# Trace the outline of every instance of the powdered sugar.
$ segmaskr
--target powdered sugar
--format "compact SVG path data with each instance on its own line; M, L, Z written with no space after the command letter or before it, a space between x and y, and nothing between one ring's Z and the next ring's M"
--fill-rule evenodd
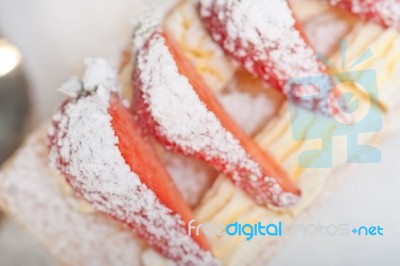
M13 160L0 174L0 205L39 242L52 254L60 265L97 265L101 266L118 265L141 265L137 259L144 244L135 237L129 229L115 221L98 213L83 214L79 209L81 200L70 194L63 193L64 184L61 185L54 175L54 171L50 168L46 144L46 138L47 124L30 136L22 148L18 151Z
M230 116L236 121L238 125L250 135L254 135L259 129L265 126L266 122L274 116L285 98L272 88L267 88L263 82L254 78L244 71L238 71L235 76L227 86L223 93L217 95L219 101Z
M204 104L200 100L185 76L180 75L173 59L161 36L157 35L149 41L149 49L144 49L138 53L137 67L140 72L141 89L144 93L145 100L149 105L150 111L159 125L161 133L173 142L184 148L188 153L197 153L201 151L207 152L206 156L212 158L217 156L223 158L227 163L240 164L253 171L257 169L257 165L251 160L247 156L236 139L228 132L223 127L213 113L209 111Z
M353 13L361 16L366 19L369 19L379 24L386 26L391 27L395 29L400 30L400 1L394 0L331 0L329 1L332 5L336 5L348 9Z
M286 83L294 78L305 78L325 74L325 67L317 58L316 54L301 35L295 24L296 22L286 0L249 0L245 1L233 0L200 0L200 14L206 27L215 41L221 45L227 54L231 56L243 66L246 70L268 82L285 93L289 100L309 110L319 112L329 116L342 116L343 112L337 106L337 93L331 93L334 88L332 86L318 87L313 85L299 86Z
M385 1L381 1L376 4L376 8L377 12L381 17L384 22L386 26L392 27L398 30L400 30L400 2L396 0L387 0Z
M59 91L69 96L70 97L74 98L79 96L83 88L83 85L78 77L74 76L73 76L59 88Z
M261 168L246 152L235 137L223 127L214 113L210 112L198 96L186 77L181 75L161 33L160 28L151 23L142 22L141 26L146 29L141 29L135 34L135 38L140 40L134 43L144 45L140 47L133 47L136 53L136 72L135 87L140 88L143 100L146 104L147 111L156 123L158 137L170 143L171 147L177 148L188 155L200 157L210 163L220 161L219 170L229 175L237 185L244 189L260 203L273 203L283 207L292 204L297 196L292 195L293 201L282 201L287 197L273 178L263 176ZM273 183L274 187L280 189L270 189ZM148 32L153 32L149 39ZM147 32L142 36L140 32ZM264 181L269 178L269 183Z
M84 60L85 66L85 71L83 75L83 89L87 91L92 91L96 89L98 85L102 85L110 91L117 91L117 88L119 88L117 69L111 67L105 59L99 58L87 58Z
M316 50L323 55L328 56L332 54L336 49L338 44L338 40L344 38L346 34L353 26L353 16L349 17L344 16L343 12L339 13L335 12L325 12L325 13L317 15L308 20L304 23L302 25L306 33L309 40L313 45Z
M87 58L84 60L85 66L85 70L82 81L79 77L74 76L70 78L67 82L62 85L59 90L64 93L73 98L75 98L79 96L85 92L88 93L97 90L99 85L106 88L110 91L118 91L120 86L119 86L117 70L109 65L105 59L99 58Z
M91 68L84 75L85 79L82 84L91 84L88 88L84 86L84 91L90 90L91 93L66 104L60 112L53 117L53 127L50 131L50 159L64 174L71 186L93 205L96 210L108 214L132 227L139 236L147 240L153 247L181 265L214 265L215 263L210 253L201 249L191 237L187 235L186 229L180 216L172 213L169 209L162 205L154 193L145 185L141 183L139 177L131 171L121 154L117 146L118 140L111 126L111 117L108 112L110 96L110 91L105 87L114 84L113 75L97 61L90 61ZM101 71L94 73L96 69Z
M260 74L257 69L257 62L264 61L263 67L265 72L263 78L267 80L271 78L269 73L272 72L276 77L281 88L283 88L287 79L290 78L308 76L321 73L321 67L312 49L308 46L300 35L299 31L294 28L295 21L286 1L278 0L272 0L268 1L260 0L241 1L233 0L202 0L200 11L203 18L208 19L212 16L216 16L226 29L227 36L224 36L222 32L212 31L212 37L217 40L223 40L222 44L228 52L238 59L243 61L246 69L251 72L258 75Z
M191 207L197 206L205 193L210 187L216 175L216 171L208 166L202 161L187 157L180 154L171 152L164 149L160 149L160 157L165 167L169 173L186 203Z

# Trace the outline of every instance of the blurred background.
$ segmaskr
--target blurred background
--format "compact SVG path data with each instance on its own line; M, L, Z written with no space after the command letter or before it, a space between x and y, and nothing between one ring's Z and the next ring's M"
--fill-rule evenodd
M17 147L25 133L50 117L64 97L55 90L73 74L79 74L82 64L82 59L87 56L102 56L114 63L118 62L120 53L130 35L130 20L142 10L144 1L147 5L155 5L161 9L167 8L174 0L71 0L67 1L55 0L0 0L0 164ZM272 261L272 265L382 265L400 265L400 256L398 250L400 235L400 204L399 191L400 185L398 155L400 148L400 135L398 134L385 141L382 148L382 163L375 165L365 165L350 174L351 178L332 198L328 199L321 211L312 216L316 223L342 223L358 225L382 225L385 229L383 238L351 238L318 236L294 238ZM0 218L0 265L53 265L52 261L41 248L10 220L6 218ZM6 57L2 57L2 52L1 39L8 52ZM3 58L8 58L7 65Z

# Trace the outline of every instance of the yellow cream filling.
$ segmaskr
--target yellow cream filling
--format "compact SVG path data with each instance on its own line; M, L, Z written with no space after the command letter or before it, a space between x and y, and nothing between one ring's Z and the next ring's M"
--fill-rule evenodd
M237 67L235 67L228 58L226 58L221 48L215 43L213 41L203 27L195 6L192 1L182 1L168 14L165 20L165 25L168 32L177 42L182 51L191 62L203 78L208 86L215 92L221 91L232 78Z

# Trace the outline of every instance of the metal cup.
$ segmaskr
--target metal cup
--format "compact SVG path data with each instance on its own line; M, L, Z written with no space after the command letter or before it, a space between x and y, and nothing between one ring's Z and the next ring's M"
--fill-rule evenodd
M22 66L22 58L18 49L9 42L0 36L0 167L4 162L16 149L20 145L27 130L30 118L29 114L31 107L28 92L28 85ZM4 216L0 211L0 223Z
M20 144L27 129L29 118L30 102L28 92L28 85L22 66L21 54L16 47L6 40L0 38L0 166Z

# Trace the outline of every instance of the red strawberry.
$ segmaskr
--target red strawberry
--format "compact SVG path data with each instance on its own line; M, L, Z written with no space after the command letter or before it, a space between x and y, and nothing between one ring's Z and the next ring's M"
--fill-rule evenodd
M400 1L396 0L329 0L330 4L348 10L354 14L358 15L364 19L372 21L386 27L390 27L400 31Z
M236 0L199 0L199 12L205 27L216 42L223 48L225 52L249 72L271 84L281 91L292 101L311 111L318 111L327 115L342 115L338 102L339 94L331 85L318 88L314 86L288 86L287 82L294 78L304 78L326 74L325 66L318 60L315 53L292 14L286 0L248 0L244 1Z
M285 172L268 153L262 151L253 141L228 115L189 62L179 52L163 32L160 27L143 23L137 32L135 40L136 60L135 64L134 83L135 90L134 103L135 110L142 125L162 143L169 148L201 159L208 163L231 178L233 182L249 194L260 204L271 204L282 207L288 207L297 202L300 192L287 177Z
M60 112L54 116L52 125L49 135L50 156L55 165L65 177L75 192L91 203L95 209L112 217L126 224L133 229L135 233L162 254L171 259L180 265L215 265L216 263L208 250L208 245L204 235L190 237L187 233L187 225L193 218L191 211L182 199L171 179L159 160L154 150L142 135L139 127L132 114L122 103L117 93L109 90L116 87L115 76L104 60L95 60L88 63L83 82L75 81L67 86L66 90L73 93L74 97L67 100L63 105Z

